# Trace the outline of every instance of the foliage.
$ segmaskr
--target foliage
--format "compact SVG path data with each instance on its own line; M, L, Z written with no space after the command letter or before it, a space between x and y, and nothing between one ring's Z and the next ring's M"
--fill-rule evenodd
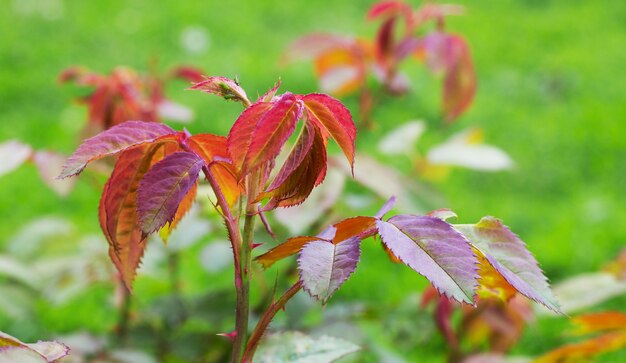
M201 79L202 72L195 68L187 66L178 67L172 70L164 77L158 76L154 70L151 74L143 75L132 69L125 67L119 67L113 70L110 75L102 75L81 66L74 66L63 71L58 78L61 83L72 82L79 86L94 88L93 92L86 96L80 98L79 102L87 105L89 110L88 123L83 133L88 136L130 120L142 120L148 122L157 122L164 118L186 122L190 121L192 113L184 107L167 99L164 94L164 87L165 83L175 78L179 78L190 81L197 81Z
M402 1L386 0L374 4L367 13L367 19L371 21L381 21L374 40L356 38L324 33L312 34L296 40L287 51L286 56L287 60L314 59L315 68L322 90L338 95L343 95L359 91L361 112L367 119L373 100L373 96L367 85L368 74L372 74L388 93L398 95L406 93L410 87L409 79L402 71L400 67L403 62L411 58L423 61L434 74L443 74L442 113L445 120L450 123L464 113L471 104L476 90L476 78L468 44L462 36L445 32L445 16L460 15L463 10L461 6L426 3L414 11L409 4ZM435 29L428 28L431 22L435 23Z
M430 215L420 216L406 214L384 219L395 203L395 197L388 201L374 217L356 217L334 224L316 236L304 236L292 238L257 258L266 267L284 257L298 253L300 278L281 298L269 305L249 338L248 331L250 262L254 239L253 222L259 216L270 232L262 214L280 207L289 207L302 203L325 178L327 167L326 142L332 137L341 148L352 168L354 161L354 146L356 130L349 112L338 100L323 94L294 95L288 92L277 96L278 84L252 104L238 83L221 77L209 77L192 87L242 103L245 109L235 122L227 137L206 134L192 135L187 132L177 132L163 124L137 121L124 122L86 140L67 161L60 177L78 175L88 163L106 156L119 154L118 161L104 190L99 209L101 225L110 246L110 255L129 290L145 249L147 235L177 223L191 205L185 198L193 200L200 170L209 182L217 201L215 205L226 225L234 256L237 297L237 320L235 332L227 334L234 339L232 361L251 361L261 337L278 310L302 288L325 303L353 272L359 260L361 240L379 235L387 253L428 278L442 295L458 301L473 304L477 295L490 294L506 300L511 295L501 291L516 291L558 312L558 306L537 263L521 241L498 220L488 217L473 225L452 225L444 220L455 215L448 211L437 211ZM302 118L302 124L294 146L280 167L276 165L276 158ZM238 228L240 215L246 217L242 231Z
M618 312L603 312L583 315L573 318L572 321L577 327L577 334L581 335L596 334L596 336L577 343L572 343L556 349L538 358L535 363L561 363L590 361L591 358L602 353L608 352L622 348L626 346L626 314Z

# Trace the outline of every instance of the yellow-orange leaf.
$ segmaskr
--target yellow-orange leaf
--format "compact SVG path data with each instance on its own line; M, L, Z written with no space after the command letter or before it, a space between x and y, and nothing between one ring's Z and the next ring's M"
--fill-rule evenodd
M577 343L566 345L550 352L536 359L533 363L568 363L587 362L590 358L599 354L616 350L626 346L626 331L614 332L601 335L592 339Z
M478 260L478 272L479 276L478 281L478 285L476 293L480 299L491 299L495 298L500 300L507 301L511 299L515 295L517 291L489 262L481 251L474 247L471 247Z
M626 314L624 313L614 311L612 312L605 312L583 315L573 318L572 321L578 328L577 333L585 334L602 331L620 329L626 331Z

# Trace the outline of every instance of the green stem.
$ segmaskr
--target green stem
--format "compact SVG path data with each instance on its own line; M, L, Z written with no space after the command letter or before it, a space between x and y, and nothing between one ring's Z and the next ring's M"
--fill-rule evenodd
M278 311L284 308L286 304L302 287L302 282L299 280L289 289L275 302L270 305L257 324L247 344L242 362L247 363L251 362L262 336Z
M259 172L255 172L248 177L246 209L245 210L245 220L243 230L239 268L241 279L241 285L237 291L236 320L236 334L232 354L232 363L241 363L246 344L248 340L248 327L250 304L250 282L251 260L251 253L252 249L257 209L254 200L258 194L260 181L260 176Z

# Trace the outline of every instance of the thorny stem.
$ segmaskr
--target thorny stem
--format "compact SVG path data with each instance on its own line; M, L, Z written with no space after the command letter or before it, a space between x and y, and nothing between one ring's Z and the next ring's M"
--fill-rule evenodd
M205 176L216 196L217 200L217 204L220 208L226 226L233 251L234 261L234 266L239 266L239 261L241 241L242 241L238 225L238 217L237 219L233 216L229 205L218 183L208 165L204 165L202 169ZM235 286L239 291L239 286L241 286L241 277L239 273L239 269L235 268ZM181 144L186 151L195 152L183 141Z
M242 273L244 269L241 268L241 258L249 260L249 250L244 257L241 251L247 249L243 241L238 225L238 218L233 217L231 210L221 189L217 181L211 172L209 167L205 165L203 171L217 198L217 203L221 210L229 235L233 251L235 271L235 286L237 294L236 319L236 334L235 343L233 347L232 362L238 362L247 333L248 316L249 306L249 280L246 273L245 278ZM246 225L251 224L246 217ZM250 261L246 264L250 266Z
M279 310L284 309L286 304L302 287L302 283L299 279L295 284L284 293L277 301L272 303L265 312L257 324L246 346L245 352L243 356L242 362L247 363L251 362L259 342L273 318Z
M257 171L247 177L247 197L245 213L245 220L243 230L240 260L238 265L241 278L241 285L238 289L237 293L236 328L236 334L232 354L232 362L237 363L241 362L248 337L248 322L250 306L250 296L249 292L250 286L251 255L254 233L254 227L256 219L257 210L256 203L253 202L258 193L260 185L260 173Z

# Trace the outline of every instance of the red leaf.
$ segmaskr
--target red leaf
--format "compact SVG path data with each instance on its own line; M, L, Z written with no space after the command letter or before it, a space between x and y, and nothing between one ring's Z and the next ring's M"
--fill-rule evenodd
M214 77L209 77L202 81L194 84L189 88L193 90L199 90L211 94L217 95L225 99L242 102L246 105L250 103L247 97L245 90L243 90L236 81L230 79L225 77L213 76Z
M132 121L123 123L84 141L71 157L67 159L62 172L59 178L63 178L79 174L86 166L89 162L106 156L113 155L133 147L146 143L152 142L164 136L172 136L177 133L167 125L156 123L152 123L137 121Z
M289 156L273 181L266 191L258 196L256 200L261 200L267 198L271 198L268 205L272 207L288 207L302 203L309 195L315 186L319 185L324 179L326 172L327 158L324 140L316 131L313 125L306 123L303 129L303 131Z
M456 57L456 61L446 75L444 80L443 101L443 112L447 121L451 122L461 115L472 103L476 89L476 78L472 62L469 48L463 39L457 36L451 36L451 47L455 48Z
M449 123L462 114L471 104L475 95L476 85L476 78L470 52L469 47L462 37L438 32L434 32L425 37L423 45L426 55L427 63L433 72L444 71L443 102L443 113L445 118Z
M286 93L275 102L269 103L260 102L249 107L241 114L233 126L228 136L228 149L234 164L238 171L240 178L267 162L275 159L283 145L295 129L295 125L302 112L302 107L294 95Z
M383 18L387 19L391 17L395 17L399 15L403 14L409 19L413 16L412 9L410 5L402 1L392 0L387 1L381 1L373 5L369 10L367 14L367 20L373 20L379 18Z
M140 181L149 169L154 159L158 159L164 152L165 145L143 145L123 152L118 160L111 176L106 184L100 201L99 210L100 223L103 231L110 245L109 254L116 267L121 275L126 287L130 290L139 264L145 248L145 240L138 222L137 203L137 192Z
M379 29L376 36L375 49L375 54L379 65L382 66L386 73L390 72L391 65L392 67L394 49L395 47L394 30L397 18L393 17L384 22ZM387 73L384 78L388 78Z
M193 82L201 82L204 78L202 70L194 67L186 66L181 66L173 69L172 74L173 76Z
M242 193L242 188L239 184L236 177L236 172L233 165L227 162L229 158L227 150L227 142L226 137L207 134L194 135L187 139L188 146L197 154L205 160L206 165L208 165L215 177L229 205L233 205L239 198Z
M186 152L176 152L169 155L154 165L141 180L138 192L138 200L137 204L140 223L145 235L155 232L173 220L180 204L186 195L197 182L199 173L205 161L194 153Z
M349 110L339 101L325 94L310 94L300 97L305 105L305 112L308 120L314 123L321 131L324 136L329 135L333 138L343 151L352 167L354 163L354 153L356 133L356 128Z

